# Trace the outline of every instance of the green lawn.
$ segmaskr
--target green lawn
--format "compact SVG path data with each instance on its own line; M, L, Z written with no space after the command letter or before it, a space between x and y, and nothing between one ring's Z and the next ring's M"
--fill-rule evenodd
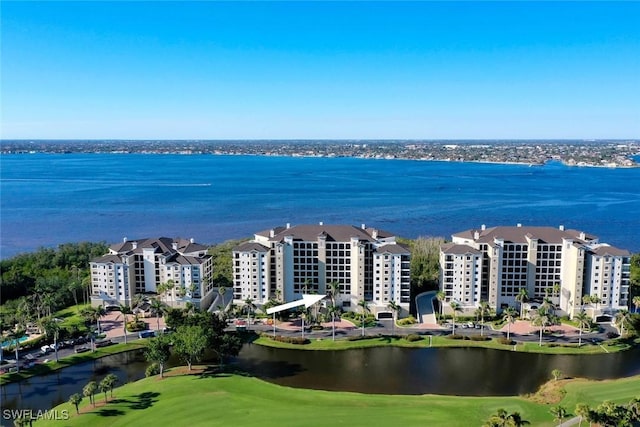
M116 389L113 402L94 409L85 399L81 405L81 414L76 416L74 407L67 403L55 408L68 410L72 417L64 425L74 426L89 425L93 427L178 425L201 426L303 426L375 426L379 425L426 426L478 426L500 407L510 412L517 411L534 426L554 426L549 410L551 405L534 403L521 397L456 397L432 395L412 396L370 395L354 393L293 389L272 384L250 377L235 375L210 375L172 376L161 380L156 377L144 379ZM595 406L607 398L624 402L640 394L640 376L627 379L601 382L577 380L566 385L567 394L561 403L572 413L577 401ZM61 421L40 421L35 426L61 426ZM99 404L104 401L104 394L97 394L96 399ZM83 385L78 386L79 393Z
M387 336L383 337L375 337L354 341L350 341L345 338L334 341L330 339L312 339L308 345L292 344L275 341L266 334L256 340L256 344L274 347L304 350L336 350L373 347L389 346L412 347L449 347L477 347L513 351L514 347L501 344L494 340L486 341L454 340L441 336L431 336L431 342L429 336L423 336L422 340L410 342L403 338ZM611 353L628 349L629 345L604 345L604 348L598 345L584 344L580 348L574 347L557 347L546 345L540 346L536 343L521 343L516 346L516 351L555 354L594 354Z

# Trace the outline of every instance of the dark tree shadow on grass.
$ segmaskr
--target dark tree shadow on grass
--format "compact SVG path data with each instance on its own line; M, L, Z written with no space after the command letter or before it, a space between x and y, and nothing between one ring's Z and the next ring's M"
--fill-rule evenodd
M104 417L108 417L119 416L124 415L124 412L118 409L108 408L104 408L106 409L101 409L98 411L98 415Z
M156 392L145 392L133 397L135 397L137 400L131 403L130 408L136 410L146 409L150 407L157 402L160 395L160 393Z

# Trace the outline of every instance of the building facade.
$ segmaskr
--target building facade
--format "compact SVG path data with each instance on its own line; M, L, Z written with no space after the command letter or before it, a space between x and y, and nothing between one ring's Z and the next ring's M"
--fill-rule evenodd
M518 306L516 299L521 289L526 289L532 305L546 297L550 298L562 314L572 316L583 309L588 309L593 316L612 315L617 311L628 307L630 268L630 252L599 242L597 237L588 235L582 231L548 227L503 226L487 228L483 225L479 230L468 230L452 235L452 242L442 245L440 253L440 286L447 302L456 301L465 310L476 309L482 300L498 311L510 306ZM600 303L584 306L583 295L597 296Z
M395 237L391 233L364 226L328 225L318 224L280 227L256 233L253 240L237 246L233 251L234 299L238 304L250 297L256 304L263 304L271 299L289 301L300 299L303 293L327 294L332 283L339 283L340 293L338 301L344 310L356 310L359 301L366 300L372 313L389 313L389 303L393 302L400 306L403 312L408 313L410 300L410 250L396 242Z
M190 240L161 237L138 240L130 240L124 239L122 243L111 245L107 255L91 260L92 305L116 305L120 304L131 305L135 294L151 295L158 294L162 284L168 288L161 296L162 300L171 306L181 307L190 302L200 309L207 308L213 300L214 292L211 279L213 271L212 258L207 253L207 247Z

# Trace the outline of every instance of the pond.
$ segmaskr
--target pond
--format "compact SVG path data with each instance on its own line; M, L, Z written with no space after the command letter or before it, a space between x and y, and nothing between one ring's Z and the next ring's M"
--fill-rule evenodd
M565 376L598 379L620 378L640 374L640 349L610 354L592 355L555 355L515 352L477 348L409 348L387 347L334 351L308 351L277 349L252 344L244 346L236 362L239 368L267 381L290 387L369 393L396 394L433 394L478 396L495 395L518 395L536 391L539 386L551 378L551 371L558 368Z
M617 378L640 374L640 349L619 353L599 355L547 355L472 348L452 348L414 349L389 347L336 351L285 350L247 344L233 362L238 368L266 381L286 386L302 388L392 394L499 395L516 395L535 391L539 386L550 378L552 369L560 369L565 375L598 379ZM82 393L82 388L91 380L99 381L109 373L114 373L122 384L143 378L147 364L141 351L132 351L73 366L48 374L1 387L2 409L21 409L46 410L66 401L72 393ZM169 365L179 364L173 358Z

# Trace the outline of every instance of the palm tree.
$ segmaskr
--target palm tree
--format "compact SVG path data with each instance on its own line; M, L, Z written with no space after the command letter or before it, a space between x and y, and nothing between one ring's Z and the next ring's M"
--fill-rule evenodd
M150 308L151 312L153 312L156 317L157 325L157 330L159 331L160 329L159 324L159 320L161 316L166 314L168 309L168 306L157 298L152 298L150 301Z
M249 327L251 318L251 312L256 310L255 309L257 308L252 299L250 298L246 298L248 299L245 299L243 308L247 311L247 328Z
M493 313L493 309L489 306L488 302L485 301L480 303L479 312L481 320L481 336L483 336L484 328L484 318L485 316L489 316Z
M108 393L110 387L108 379L105 377L101 382L100 380L99 386L98 386L101 392L103 392L105 397L105 403L107 403L107 391Z
M520 319L524 318L524 313L523 311L524 307L524 303L529 300L528 294L528 290L525 288L521 288L518 294L515 298L516 301L520 303Z
M525 425L529 425L531 423L528 421L523 419L519 412L514 412L510 414L509 414L507 418L507 425L510 426L517 427L521 427Z
M16 363L16 372L19 372L19 362L18 364L19 356L20 344L20 340L24 335L26 331L19 325L18 325L17 329L15 329L8 334L9 340L13 340L14 346L15 355Z
M549 322L549 318L546 312L540 308L537 312L532 322L535 326L540 326L540 331L539 346L542 346L542 339L544 328Z
M395 326L397 319L398 314L401 310L401 306L395 302L394 301L390 301L387 306L391 311L392 309L393 316L392 321L393 319L392 330L392 335L395 335Z
M128 317L126 316L133 314L133 311L130 306L121 304L119 307L121 313L116 319L116 320L120 318L121 317L123 317L123 330L124 334L125 344L127 343L127 327Z
M640 295L638 295L633 297L632 302L635 307L635 311L637 314L640 309Z
M543 310L547 313L551 315L555 314L555 306L549 297L545 297L540 307Z
M631 314L626 310L620 310L616 315L616 322L620 327L620 336L623 336L624 334L625 325L631 322Z
M591 296L589 295L583 295L582 300L583 306L591 303Z
M167 294L172 290L173 290L175 286L175 282L171 279L170 279L165 282L159 284L156 288L157 293L161 296L160 297L166 301Z
M110 373L103 379L108 385L111 396L112 398L113 396L113 389L115 386L119 381L118 377L114 374Z
M361 307L362 311L361 315L362 323L362 336L366 335L365 334L365 323L366 313L369 312L368 302L363 299L358 302L358 306Z
M590 407L586 404L582 403L578 403L576 406L575 411L574 411L576 415L580 417L579 423L579 427L581 427L582 422L584 418L588 418L589 417Z
M595 294L590 296L590 302L594 304L596 304L596 310L598 310L599 306L600 301L601 303L601 298Z
M460 304L454 301L452 301L451 303L450 301L450 306L453 312L452 315L453 321L453 325L452 334L455 335L455 324L457 316L457 312L461 312L462 311L461 306Z
M581 339L583 331L583 329L587 327L590 323L590 319L589 317L584 310L581 310L574 318L578 324L579 332L579 344L578 346L580 347L582 342Z
M507 340L510 340L510 328L511 324L515 322L515 319L517 314L516 310L512 307L508 307L504 310L503 315L503 319L507 324Z
M332 321L332 340L335 341L335 321L336 315L339 315L340 311L341 311L339 306L332 304L327 307L328 313L331 317Z
M221 305L225 306L224 305L224 295L225 295L227 290L226 289L224 286L219 286L218 289L218 293L220 297L221 303Z
M340 282L336 280L335 280L329 283L329 285L328 292L327 292L331 300L332 305L336 305L337 304L337 300L340 294Z
M439 316L440 320L442 319L443 311L443 303L446 297L446 295L444 291L438 291L436 294L436 299L438 300L439 304Z
M560 405L553 407L549 410L554 417L554 421L558 421L559 425L562 424L562 420L566 417L567 413L566 408Z
M93 405L95 408L95 402L94 395L98 387L96 382L94 381L90 381L83 389L83 394L85 397L89 397L90 401Z
M48 318L43 318L41 321L41 325L44 330L46 335L50 338L52 337L54 341L54 349L55 359L57 363L59 361L58 354L58 338L60 329L60 325L54 319Z
M82 400L82 396L78 393L75 393L71 395L68 402L75 406L78 415L79 413L79 404L80 404Z

